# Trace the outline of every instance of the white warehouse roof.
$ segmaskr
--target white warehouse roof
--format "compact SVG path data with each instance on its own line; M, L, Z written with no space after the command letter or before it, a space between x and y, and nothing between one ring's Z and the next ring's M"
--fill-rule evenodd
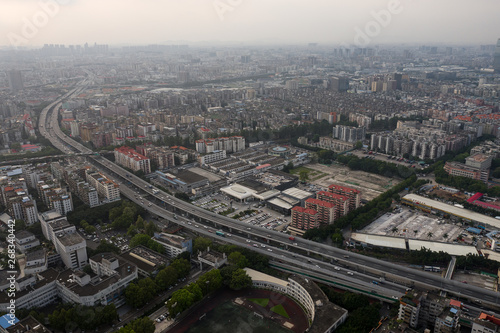
M462 208L457 207L438 201L417 195L413 194L408 194L403 197L403 200L411 201L428 207L432 210L432 209L448 213L458 217L480 223L483 223L495 228L500 229L500 220Z
M373 235L360 233L352 233L351 238L359 242L373 245L375 246L391 248L406 249L405 241L404 238L393 237L377 235Z
M230 196L234 197L240 200L243 200L253 195L258 192L256 191L238 184L234 184L220 189L220 190Z
M446 243L421 240L410 239L409 244L410 250L419 250L423 247L432 251L438 252L442 251L447 253L451 255L464 256L470 253L477 256L478 252L474 246L455 244Z

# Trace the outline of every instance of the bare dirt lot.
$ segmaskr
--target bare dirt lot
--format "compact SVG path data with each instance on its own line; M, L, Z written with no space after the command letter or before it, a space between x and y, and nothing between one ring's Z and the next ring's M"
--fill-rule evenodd
M306 166L308 168L322 172L326 175L310 182L323 187L328 187L331 183L358 189L362 192L362 197L368 201L373 199L393 186L399 183L402 179L389 178L362 171L354 171L345 166L333 164L329 167L321 164L310 164Z

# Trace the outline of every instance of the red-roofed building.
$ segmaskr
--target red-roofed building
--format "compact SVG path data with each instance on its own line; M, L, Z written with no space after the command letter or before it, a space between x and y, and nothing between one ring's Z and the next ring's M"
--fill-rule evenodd
M336 214L336 209L334 204L330 202L325 201L313 198L308 198L305 203L306 208L309 208L318 211L317 222L321 225L326 225L331 224L334 222Z
M116 148L114 152L115 158L115 162L134 171L142 170L146 174L151 173L151 168L150 159L143 155L138 153L133 149L126 146L121 146L123 147Z
M37 152L41 150L41 147L37 145L29 144L24 144L26 145L21 145L22 150L24 151Z
M291 209L291 222L289 226L289 230L290 230L292 234L296 234L303 235L306 230L316 228L320 226L317 220L318 214L316 210L308 208L304 208L299 206L296 206Z
M477 200L481 198L483 195L482 193L478 192L475 194L466 201L469 203L473 203Z
M329 186L329 192L345 196L349 198L349 211L356 209L360 206L361 200L361 193L359 190L347 187L334 184L333 184Z
M472 332L477 333L493 333L500 332L500 319L494 316L485 313L481 313L478 318L474 319L472 325Z
M342 216L346 215L349 211L349 198L346 196L329 192L323 191L319 191L317 194L317 199L324 201L329 202L335 205L336 209L335 214L335 219L337 219Z

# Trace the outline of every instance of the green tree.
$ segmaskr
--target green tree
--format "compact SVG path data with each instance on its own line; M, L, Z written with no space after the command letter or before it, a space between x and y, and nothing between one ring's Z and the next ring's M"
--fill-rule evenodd
M136 235L137 235L138 232L136 226L132 225L131 224L127 230L127 236L132 237L132 238Z
M212 241L210 239L203 237L197 237L194 241L193 250L193 254L197 254L200 251L204 251L209 247L212 245Z
M197 302L203 298L203 292L199 285L195 282L191 283L187 286L184 288L187 289L193 296L193 302Z
M228 256L228 262L232 265L234 265L238 267L239 268L243 268L248 266L248 261L244 255L237 251L233 252Z
M245 270L241 269L238 269L233 272L231 281L229 285L230 288L234 290L240 290L246 288L248 288L252 286L252 281L251 277L247 274Z
M169 266L160 271L155 278L155 282L160 289L165 290L169 288L170 286L174 285L178 278L178 276L177 272L173 267Z
M144 221L142 217L142 216L139 215L137 218L135 225L136 228L140 230L143 230L145 228Z
M233 272L240 268L234 265L226 265L220 269L221 276L223 281L223 283L225 286L229 286L231 282Z
M145 230L146 234L152 237L157 230L157 228L153 221L149 221L146 226Z
M309 171L307 170L300 170L299 173L299 178L302 183L306 183L309 179Z
M170 266L174 268L177 272L179 278L187 277L191 268L191 266L188 260L184 259L175 259L171 264Z
M142 294L146 301L147 302L153 298L156 295L158 288L154 281L150 278L149 277L141 280L139 280L138 285Z
M141 288L137 285L133 283L131 283L126 287L125 292L125 299L127 304L135 308L139 308L143 306L146 302L146 298L144 296L141 292Z
M25 230L26 228L26 224L24 220L20 219L15 219L14 224L14 230L18 231Z
M360 149L364 146L363 145L361 141L357 141L355 145L355 149Z
M10 148L13 149L17 150L15 151L20 151L21 149L21 144L18 142L14 142L10 144Z
M145 234L136 234L130 241L130 248L132 248L140 245L147 246L149 241L151 240L150 236L149 236Z
M166 305L171 317L175 317L177 314L182 312L190 307L194 302L195 296L189 291L185 288L183 288L174 292L169 300Z
M203 293L205 295L214 291L222 287L223 281L223 279L221 273L219 269L213 269L199 277L197 281L196 282L198 286L199 286Z
M154 333L155 329L155 325L153 321L146 316L137 319L118 330L118 333Z

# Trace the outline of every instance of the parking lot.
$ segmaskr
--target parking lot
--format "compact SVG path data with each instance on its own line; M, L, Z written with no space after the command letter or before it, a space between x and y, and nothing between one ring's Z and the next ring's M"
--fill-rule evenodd
M225 195L220 193L216 193L199 199L192 202L195 205L208 210L218 213L224 212L232 208L234 211L226 215L229 217L233 217L238 216L237 220L250 224L260 226L264 228L279 231L285 231L289 223L289 219L283 215L264 206L264 204L257 202L243 203L234 201Z
M389 213L385 214L363 229L362 232L372 234L388 236L406 237L408 238L426 240L432 240L444 242L451 242L456 239L459 235L463 234L465 229L461 224L452 223L451 221L440 218L418 211L413 211L406 207L402 207L394 213Z
M79 233L86 239L87 246L91 248L95 249L102 240L104 240L108 243L112 244L118 247L122 251L127 251L129 248L129 238L125 234L121 234L120 232L112 230L100 230L103 228L99 225L96 225L96 234L88 234L81 228L78 229Z

